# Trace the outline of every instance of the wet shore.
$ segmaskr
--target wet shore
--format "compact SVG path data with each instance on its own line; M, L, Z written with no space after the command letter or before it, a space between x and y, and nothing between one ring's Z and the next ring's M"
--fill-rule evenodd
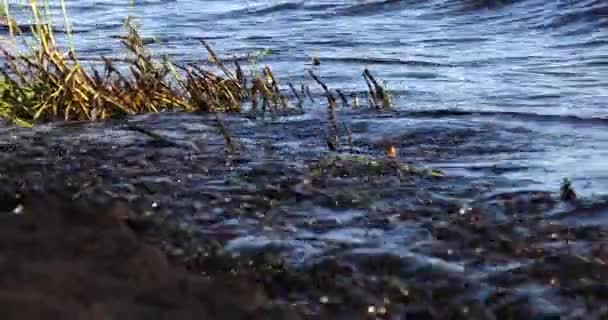
M168 261L163 252L141 238L130 224L128 207L114 201L107 202L97 198L74 202L68 194L28 194L16 199L7 194L2 195L1 258L2 276L0 276L0 311L5 319L241 319L302 319L294 309L273 305L260 284L247 277L227 274L206 278Z
M415 171L405 162L383 160L378 156L308 158L306 168L290 166L287 157L282 163L262 161L243 150L240 155L225 154L222 135L210 133L195 152L191 144L154 140L111 123L81 125L59 125L33 131L5 129L0 160L0 187L2 219L2 288L0 305L11 319L66 318L183 318L207 316L220 319L608 319L608 275L607 229L601 225L573 223L569 218L601 211L607 206L602 199L560 199L559 189L483 196L483 187L428 171ZM294 240L242 245L257 227L277 235L306 226L312 232L300 232L296 242L309 244L311 253L324 244L322 255L299 254ZM302 207L302 203L363 214L348 217L315 216L314 207ZM393 242L376 248L359 240L372 238L377 234L378 241ZM371 206L382 198L391 200L394 205ZM272 147L262 151L250 148L248 152L272 153ZM470 200L465 208L457 197ZM199 131L208 130L201 119ZM366 235L360 236L354 231L365 229ZM461 184L461 190L446 187Z

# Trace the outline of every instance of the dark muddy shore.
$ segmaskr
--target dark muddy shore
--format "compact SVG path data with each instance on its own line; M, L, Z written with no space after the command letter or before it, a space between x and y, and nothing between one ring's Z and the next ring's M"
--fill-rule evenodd
M129 223L129 208L115 201L103 201L99 198L73 202L69 194L28 194L17 199L2 193L1 240L0 312L4 319L301 319L296 310L272 304L261 285L249 277L227 274L206 278L187 272L183 267L170 263L162 251L143 240Z
M271 153L273 148L260 148L227 156L220 135L209 135L206 145L154 140L111 123L86 125L61 125L38 131L4 130L0 168L2 266L0 313L14 319L114 318L301 319L608 319L608 248L606 227L567 222L569 217L605 209L605 201L580 199L568 202L559 199L559 185L554 192L525 192L485 196L482 186L450 177L412 171L403 163L381 159L370 161L355 157L311 158L306 168L291 167L288 162L263 162L246 152ZM296 259L289 241L234 249L234 239L246 239L250 223L276 234L290 228L303 228L302 216L292 213L308 202L324 207L365 213L344 225L339 219L305 219L308 230L297 238L317 250L323 240L323 253ZM321 238L337 228L361 229L403 239L399 247L373 247L354 241ZM371 207L380 198L392 199L393 206ZM446 140L434 142L438 149L456 145ZM468 208L454 200L457 196L470 201ZM245 166L247 174L235 175ZM410 230L422 230L409 238ZM445 185L464 185L459 190Z

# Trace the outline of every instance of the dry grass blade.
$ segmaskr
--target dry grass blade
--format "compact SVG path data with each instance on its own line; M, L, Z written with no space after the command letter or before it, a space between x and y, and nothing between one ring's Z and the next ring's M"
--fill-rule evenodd
M272 90L271 94L274 104L276 105L280 104L281 105L283 109L287 109L287 104L285 98L280 92L280 90L277 82L271 70L268 66L266 66L263 71L268 83L270 83Z
M335 112L336 105L336 101L334 97L325 83L317 76L316 76L312 70L308 70L310 75L323 89L327 97L328 103L328 119L330 128L326 140L328 147L331 151L336 151L339 147L338 127L337 122L337 118Z
M336 101L334 96L331 93L329 89L325 83L320 80L314 73L312 70L309 70L309 73L312 78L322 87L326 95L328 102L330 110L333 114L333 110L335 110L336 105Z
M153 139L153 140L169 145L176 145L176 143L167 138L160 135L148 129L132 124L128 124L130 125L125 126L126 129L138 132Z
M288 85L290 88L290 89L296 98L298 102L297 101L297 106L301 111L303 108L303 100L301 96L299 94L295 88L292 83L288 83Z
M383 108L387 109L392 107L392 104L390 96L380 84L376 80L368 69L364 69L363 75L365 79L372 98L376 107L381 103ZM373 84L373 90L371 85L371 84Z
M368 92L366 92L366 95L368 103L369 108L374 109L378 108L377 107L377 97L376 99L375 93L370 80L367 76L367 72L366 74L364 71L363 76L366 82L368 88Z
M221 133L225 140L226 148L229 153L233 153L237 151L239 146L233 138L221 119L218 113L215 113L215 116L216 122Z
M336 91L341 99L342 103L344 108L348 108L349 106L349 105L348 101L346 97L342 92L342 91L338 89Z
M213 50L207 43L206 41L202 40L201 41L201 42L208 52L209 53L211 62L217 65L224 73L228 78L237 82L238 84L238 79L224 64L218 57Z
M312 103L316 102L315 101L313 95L311 94L309 86L305 86L306 95L307 95Z
M243 89L246 87L247 79L244 73L243 72L240 64L236 58L234 58L234 60L236 71L236 77L242 89ZM245 92L246 94L246 89Z

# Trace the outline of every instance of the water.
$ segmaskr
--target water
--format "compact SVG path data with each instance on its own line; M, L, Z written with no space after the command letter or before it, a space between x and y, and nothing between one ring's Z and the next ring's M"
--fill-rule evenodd
M121 52L116 35L120 34L123 19L128 15L136 17L145 35L156 38L157 42L150 46L159 54L167 54L179 62L199 61L207 56L199 41L206 38L223 56L252 54L269 48L270 53L259 62L269 64L280 78L298 83L304 81L310 57L319 57L322 63L319 73L329 86L347 91L364 91L366 87L360 72L366 67L386 82L393 93L396 107L405 112L428 110L442 111L456 109L472 113L466 117L472 127L480 123L496 123L500 126L520 127L530 131L523 139L536 150L528 155L528 171L507 173L513 176L526 175L538 184L554 185L567 176L585 193L602 192L607 182L603 162L607 137L604 133L608 92L608 5L602 0L576 1L393 1L185 1L123 1L104 2L86 1L68 1L68 10L74 25L76 43L84 59L105 55L117 55ZM489 165L500 165L521 160L521 153L511 151L511 155L483 159L475 155L477 162ZM395 134L408 127L396 123L390 130ZM501 139L502 130L494 128L495 132L487 139ZM459 166L456 162L442 164L444 168ZM320 88L313 86L313 92L320 94ZM369 131L372 135L390 133Z
M450 230L442 241L435 233L457 224L473 237L480 231L465 226L470 206L486 212L482 219L509 237L555 250L565 244L548 240L555 225L582 228L607 227L606 203L571 206L552 202L563 178L569 178L580 197L589 201L605 197L608 184L608 73L608 2L601 0L563 1L554 0L466 1L431 0L339 1L219 1L123 1L101 2L83 0L67 2L77 46L84 60L101 55L120 56L118 38L124 16L134 15L144 34L157 40L150 45L157 54L167 54L180 63L205 60L206 53L198 41L205 38L224 57L271 50L259 63L270 65L280 80L304 83L311 56L322 61L317 71L331 88L355 93L367 90L361 74L365 67L385 81L392 94L396 110L386 113L340 110L337 117L352 128L354 152L381 157L383 143L390 140L397 148L400 159L443 170L449 175L440 187L425 180L412 185L385 176L373 183L357 178L326 181L326 193L310 189L306 183L290 181L294 177L308 179L309 167L326 149L323 139L326 115L320 88L311 85L317 102L306 104L306 114L272 121L251 121L236 117L225 118L234 135L252 152L237 159L242 168L216 166L202 174L197 161L208 161L218 155L210 154L184 160L183 151L166 150L164 163L174 171L149 169L143 178L113 162L107 165L140 183L169 183L180 192L150 195L161 203L181 200L172 206L173 214L194 227L202 238L212 234L233 234L225 243L228 250L249 250L253 247L279 247L294 265L310 264L328 257L365 256L379 252L395 256L406 265L441 265L449 273L469 272L468 279L483 279L490 286L515 269L527 273L535 264L521 257L507 257L509 268L500 269L492 257L478 265L473 256L495 250L482 240L458 249L461 238ZM204 136L215 149L222 142L197 115L163 115L134 119L183 145ZM75 140L152 149L124 131L92 125ZM247 213L260 194L277 191L279 201L261 216L234 217L229 210ZM505 208L504 199L516 201L523 194L525 204L536 203L541 209L518 216ZM547 285L533 279L512 288L542 296L526 288ZM463 213L461 218L445 218L447 203ZM584 256L595 243L593 237L581 239ZM136 152L123 151L122 158L145 159ZM124 179L109 186L124 193ZM217 194L229 191L233 200ZM445 255L445 247L458 253ZM411 217L408 212L427 212ZM544 296L555 303L552 294Z

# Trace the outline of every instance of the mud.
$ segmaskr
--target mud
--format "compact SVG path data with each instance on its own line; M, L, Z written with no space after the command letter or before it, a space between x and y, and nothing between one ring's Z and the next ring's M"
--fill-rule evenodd
M375 153L321 155L304 147L296 154L287 154L262 139L247 143L254 133L233 131L244 145L239 154L225 154L222 137L203 119L178 122L189 129L184 139L154 140L116 124L63 125L27 131L5 130L0 161L0 188L2 219L2 313L17 319L37 318L127 318L296 319L608 319L608 254L606 225L594 222L608 207L604 198L562 197L559 184L553 190L497 191L490 181L449 175L398 159L387 159ZM428 142L428 135L412 136L397 146L398 150L449 148L441 153L454 156L460 143L474 144L476 132L463 133L455 143L455 135L443 134ZM161 126L168 132L182 130L169 119L162 123L150 119L143 121L148 127ZM308 128L290 130L304 146L315 131ZM281 140L280 136L262 131L272 139ZM286 124L275 124L275 130L285 130ZM504 149L498 142L490 148Z
M17 199L4 192L1 204L2 208L0 230L0 309L3 319L303 319L296 311L273 304L260 284L241 276L227 274L206 278L199 276L168 260L164 252L142 239L140 233L135 232L130 221L128 206L122 202L97 199L74 201L66 194L26 194Z

